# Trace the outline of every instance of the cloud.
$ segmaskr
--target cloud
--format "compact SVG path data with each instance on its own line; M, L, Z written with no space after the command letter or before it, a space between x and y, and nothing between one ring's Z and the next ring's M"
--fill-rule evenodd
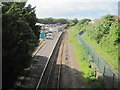
M82 17L86 16L87 17L91 17L88 15L92 15L91 12L94 12L95 13L93 17L93 18L97 16L104 15L105 13L116 14L118 10L117 11L118 5L117 7L117 2L112 2L115 0L110 0L105 2L104 0L98 0L96 3L96 0L89 0L89 3L88 0L28 0L27 4L31 4L32 6L36 6L36 11L37 17L41 18L42 17L53 17L58 18L62 17L67 18Z

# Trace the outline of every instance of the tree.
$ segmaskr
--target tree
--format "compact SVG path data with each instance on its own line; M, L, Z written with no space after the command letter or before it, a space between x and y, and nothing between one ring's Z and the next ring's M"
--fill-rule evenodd
M115 21L114 15L106 14L108 15L103 16L102 19L111 21Z
M37 33L38 35L39 33L37 29L39 29L35 26L36 20L36 19L34 11L35 8L31 8L30 5L28 7L24 7L25 5L25 3L9 2L5 2L1 4L3 4L2 11L3 9L2 16L2 57L3 63L2 61L3 77L3 88L12 88L14 87L14 83L19 75L23 69L29 66L32 59L32 54L39 41L37 37Z
M40 27L39 27L35 25L38 19L36 18L35 9L36 7L31 8L33 7L29 4L25 9L24 7L23 13L24 17L23 15L24 18L27 22L31 28L35 35L37 40L39 39L40 31Z
M82 24L87 23L91 21L90 19L83 19L79 21L79 24Z
M68 23L66 19L63 18L59 19L55 19L51 17L47 17L49 18L38 19L37 22L44 24L57 24L55 23L67 24Z
M67 20L63 18L59 18L61 19L57 19L56 22L59 23L63 24L67 24Z
M98 45L101 41L101 39L105 36L103 35L109 34L110 27L112 23L111 21L103 21L105 20L98 22L96 24L89 26L88 30L89 34L91 37L92 39L93 37L96 41ZM90 28L91 27L93 28Z
M78 23L78 22L77 18L75 18L71 21L75 24L74 25Z

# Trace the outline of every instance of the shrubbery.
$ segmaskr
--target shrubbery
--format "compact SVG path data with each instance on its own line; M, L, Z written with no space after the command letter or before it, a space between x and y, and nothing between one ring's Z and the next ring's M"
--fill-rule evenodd
M102 19L101 19L98 21L94 23L90 23L86 22L82 23L80 23L86 20L84 19L79 21L79 22L76 26L76 27L79 31L83 30L82 31L86 32L85 39L88 39L89 37L89 42L94 43L95 47L99 47L102 51L103 52L105 52L102 54L106 54L102 57L106 56L104 57L108 57L109 55L109 59L110 60L107 60L108 58L105 58L108 62L112 65L114 69L118 70L118 47L120 40L120 29L119 31L120 23L114 18L117 16L112 15L108 15L110 14L103 16Z

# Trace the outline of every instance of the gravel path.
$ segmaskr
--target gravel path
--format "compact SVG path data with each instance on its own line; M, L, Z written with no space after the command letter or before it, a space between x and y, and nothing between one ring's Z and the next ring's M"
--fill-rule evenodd
M70 39L70 34L68 30L66 33L65 40L66 38L65 42L63 56L62 62L61 77L61 81L60 88L85 88L86 86L83 81L83 77L82 74L83 74L80 70L80 68L76 58L74 48L72 44L72 42L71 44L68 40Z

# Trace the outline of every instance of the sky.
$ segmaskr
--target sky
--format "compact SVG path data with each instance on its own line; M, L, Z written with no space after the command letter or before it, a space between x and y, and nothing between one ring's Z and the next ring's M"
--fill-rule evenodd
M36 7L36 13L35 11L37 18L44 18L49 17L58 18L62 18L75 19L73 18L81 19L85 18L94 19L98 19L107 14L116 15L118 15L118 1L120 0L28 0L27 5L30 4L34 7L35 5Z

